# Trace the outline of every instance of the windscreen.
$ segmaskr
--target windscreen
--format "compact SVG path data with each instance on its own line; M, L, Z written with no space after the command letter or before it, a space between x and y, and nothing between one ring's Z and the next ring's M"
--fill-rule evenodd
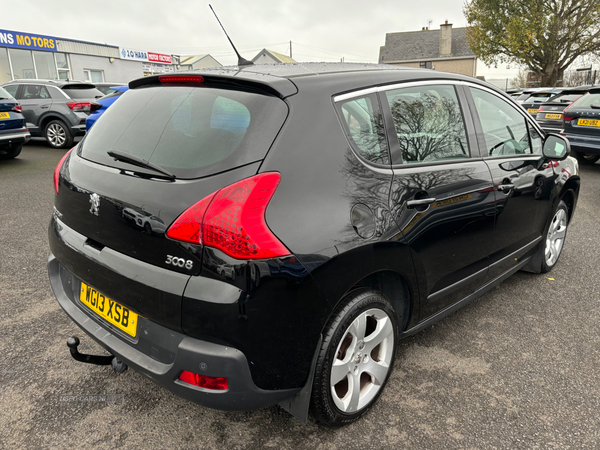
M128 91L104 113L81 143L81 156L92 161L119 168L132 168L125 163L115 161L106 152L112 150L127 152L164 168L173 173L178 178L196 178L220 172L263 159L287 115L287 106L280 98L252 92L206 87L174 86L152 86Z

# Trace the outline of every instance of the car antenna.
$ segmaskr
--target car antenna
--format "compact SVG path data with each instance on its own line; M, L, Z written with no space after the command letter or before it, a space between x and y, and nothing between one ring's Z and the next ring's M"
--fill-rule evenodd
M226 36L233 48L235 52L238 57L238 66L242 66L253 65L254 63L245 59L240 55L226 31L215 12L211 5L209 4L210 8L224 32Z

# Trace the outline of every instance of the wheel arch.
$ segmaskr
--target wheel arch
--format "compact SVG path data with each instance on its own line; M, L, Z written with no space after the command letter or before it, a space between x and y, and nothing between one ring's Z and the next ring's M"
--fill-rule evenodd
M568 219L571 220L575 210L577 202L580 185L580 181L579 177L570 177L566 182L562 189L559 198L559 202L560 200L564 201L568 208L569 215Z
M52 111L54 112L49 112L42 116L41 117L39 123L39 129L41 134L44 135L46 126L53 120L59 120L63 122L70 130L70 121L66 117L59 113Z

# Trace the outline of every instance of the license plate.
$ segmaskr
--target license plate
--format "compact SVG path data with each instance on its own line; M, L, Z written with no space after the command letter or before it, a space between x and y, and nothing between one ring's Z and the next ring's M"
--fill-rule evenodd
M600 120L590 119L585 119L579 118L577 124L580 125L585 126L600 127Z
M0 119L6 119L10 118L10 116L8 112L0 112Z
M526 112L531 113L538 113L539 109L536 109L530 108L526 110L528 111Z
M138 315L132 311L100 293L95 289L81 282L80 301L87 307L93 311L102 318L131 336L135 338L137 329Z
M560 119L562 118L562 114L546 114L545 117L547 119Z

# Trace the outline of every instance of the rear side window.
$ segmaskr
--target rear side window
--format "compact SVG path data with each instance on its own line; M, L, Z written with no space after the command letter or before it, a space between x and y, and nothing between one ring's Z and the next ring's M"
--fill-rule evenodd
M523 115L514 107L506 101L488 92L475 88L469 88L473 98L484 136L487 156L494 156L532 154L527 122ZM541 146L537 144L536 136L536 150Z
M111 150L125 151L165 168L180 178L194 178L209 175L263 159L287 116L287 105L278 98L262 94L206 87L168 86L158 86L129 90L107 110L90 131L82 143L81 157L115 167L131 167L115 161L105 153Z
M2 87L0 85L0 99L12 98L15 96L11 94L6 90ZM15 91L16 93L16 88Z
M4 86L4 88L12 97L16 98L16 95L19 85L15 84L11 85Z
M428 85L403 88L386 91L386 95L393 118L403 163L416 163L468 158L470 157L464 122L462 114L454 87L449 85Z
M367 96L354 98L337 103L338 112L345 132L352 146L359 154L370 162L384 164L389 164L389 159L382 117L376 95L372 94Z

